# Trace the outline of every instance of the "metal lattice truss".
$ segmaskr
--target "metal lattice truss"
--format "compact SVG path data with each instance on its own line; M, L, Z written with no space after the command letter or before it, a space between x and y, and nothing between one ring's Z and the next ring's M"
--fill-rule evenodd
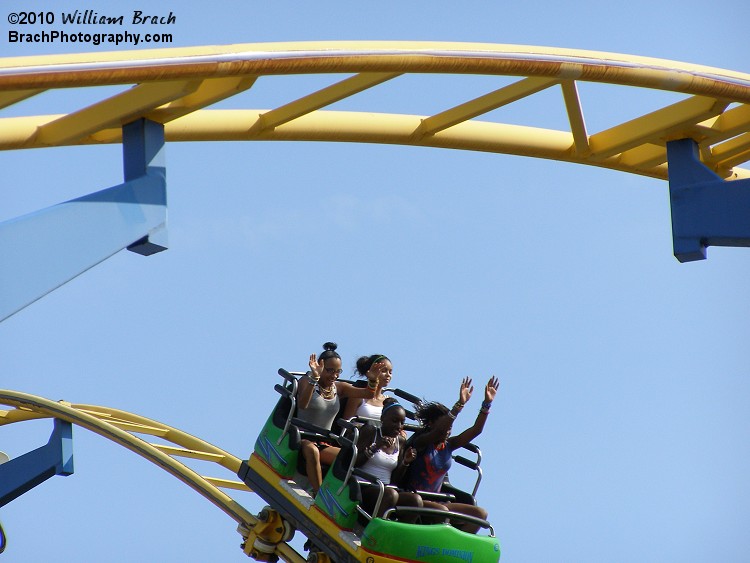
M86 429L103 437L151 462L202 495L239 524L238 531L246 534L258 524L258 518L221 489L227 489L252 492L244 483L235 479L241 463L239 458L203 440L185 432L152 419L117 409L100 406L53 401L34 395L8 390L0 390L0 405L7 405L15 408L7 410L0 409L0 426L42 418L54 418ZM181 462L180 457L206 462L207 466L230 471L231 478L203 475ZM274 553L284 561L295 563L303 563L303 558L285 542L279 542L274 548ZM20 470L30 472L31 465L27 462Z
M0 108L7 108L49 90L114 85L133 87L65 114L0 117L0 149L12 149L122 142L122 125L142 117L165 125L165 141L301 140L386 143L483 151L528 156L599 166L658 178L667 179L667 141L690 138L697 143L701 162L724 180L750 178L750 170L738 167L750 159L750 74L658 59L577 50L486 44L405 42L315 42L237 45L12 58L0 59ZM325 110L331 105L410 74L450 75L459 81L470 75L506 77L503 86L428 115ZM582 83L596 83L658 90L684 96L680 100L598 131L587 129L585 107L578 92ZM335 75L330 84L288 101L283 87L278 88L280 102L270 109L204 109L216 103L284 75ZM483 120L489 112L516 104L549 89L557 89L569 126L561 130Z

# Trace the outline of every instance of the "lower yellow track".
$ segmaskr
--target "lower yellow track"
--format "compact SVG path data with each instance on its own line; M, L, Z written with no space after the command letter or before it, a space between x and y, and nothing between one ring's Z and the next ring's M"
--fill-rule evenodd
M34 395L8 390L0 390L0 404L15 407L9 410L0 410L0 426L25 421L43 418L57 418L91 431L126 448L158 466L206 498L247 530L252 529L259 520L235 500L220 489L224 488L249 491L248 487L235 477L242 462L239 458L194 436L151 419L113 408L83 404L74 404L63 401L56 402ZM214 463L230 472L232 478L204 476L199 474L176 459L177 457L192 458ZM299 563L305 560L294 549L284 543L276 545L276 553L284 562ZM134 434L158 437L163 443L148 442Z

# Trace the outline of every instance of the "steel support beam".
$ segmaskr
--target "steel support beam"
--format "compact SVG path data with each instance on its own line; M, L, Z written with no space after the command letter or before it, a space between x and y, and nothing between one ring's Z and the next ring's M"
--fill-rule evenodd
M681 262L705 259L707 246L750 247L750 179L726 181L712 171L700 161L697 143L691 139L681 139L667 142L667 152L674 252L675 257Z
M123 153L125 183L14 219L0 223L0 322L99 263L125 248L146 256L166 249L166 174L164 160L164 125L142 119L123 126Z
M145 205L155 205L152 227L139 239L126 247L131 251L147 256L167 249L166 212L166 175L164 125L145 119L141 119L123 126L123 150L124 178L126 182L140 182L146 177L154 181L141 190L144 198L141 203ZM143 219L147 219L144 212Z
M55 475L67 476L73 474L72 423L55 418L53 432L47 444L23 455L8 461L0 466L0 508Z

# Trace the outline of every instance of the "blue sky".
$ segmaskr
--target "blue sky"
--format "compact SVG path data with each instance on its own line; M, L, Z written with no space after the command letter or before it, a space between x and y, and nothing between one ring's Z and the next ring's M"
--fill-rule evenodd
M462 376L473 376L478 388L494 373L502 384L480 444L485 477L479 494L504 548L502 562L738 562L747 560L750 511L750 425L746 412L750 393L748 337L750 249L709 248L709 260L681 265L673 256L667 182L590 167L501 155L379 145L252 143L167 144L170 250L148 258L124 251L0 324L1 387L67 401L119 407L176 426L244 458L275 399L276 369L304 369L307 356L327 340L338 341L346 369L362 354L384 353L394 361L394 384L431 399L453 403ZM750 72L744 28L750 9L744 1L694 2L565 3L415 2L223 2L209 6L153 0L148 8L158 15L175 14L174 46L305 40L366 39L465 41L552 46L652 56ZM10 537L5 561L77 560L244 561L233 520L152 464L82 429L74 429L75 475L52 479L3 508L0 517ZM1 152L0 221L122 182L120 146ZM354 109L429 113L493 88L487 78L426 77L370 91ZM581 86L589 124L596 131L665 98L663 94ZM561 127L561 101L552 93L494 117L508 122ZM43 421L0 428L0 449L17 456L46 442L52 423ZM131 2L66 2L25 2L23 9L128 13L141 8ZM80 106L82 98L73 93L35 98L1 115L49 113ZM91 51L92 45L29 46L8 43L5 22L0 56ZM220 107L265 108L273 89L261 83ZM290 92L329 82L286 78ZM469 425L480 402L476 396L456 426ZM263 504L250 494L236 497L253 511Z

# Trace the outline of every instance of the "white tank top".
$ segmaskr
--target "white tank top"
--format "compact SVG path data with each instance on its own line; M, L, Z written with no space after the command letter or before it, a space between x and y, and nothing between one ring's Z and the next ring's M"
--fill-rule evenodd
M389 454L379 450L368 460L361 466L361 469L377 478L387 485L391 480L392 473L396 468L398 464L399 448L399 443L397 439L394 452ZM373 445L381 433L378 429Z
M375 406L370 404L365 401L367 400L363 400L355 412L355 416L358 416L379 421L381 416L383 406Z

